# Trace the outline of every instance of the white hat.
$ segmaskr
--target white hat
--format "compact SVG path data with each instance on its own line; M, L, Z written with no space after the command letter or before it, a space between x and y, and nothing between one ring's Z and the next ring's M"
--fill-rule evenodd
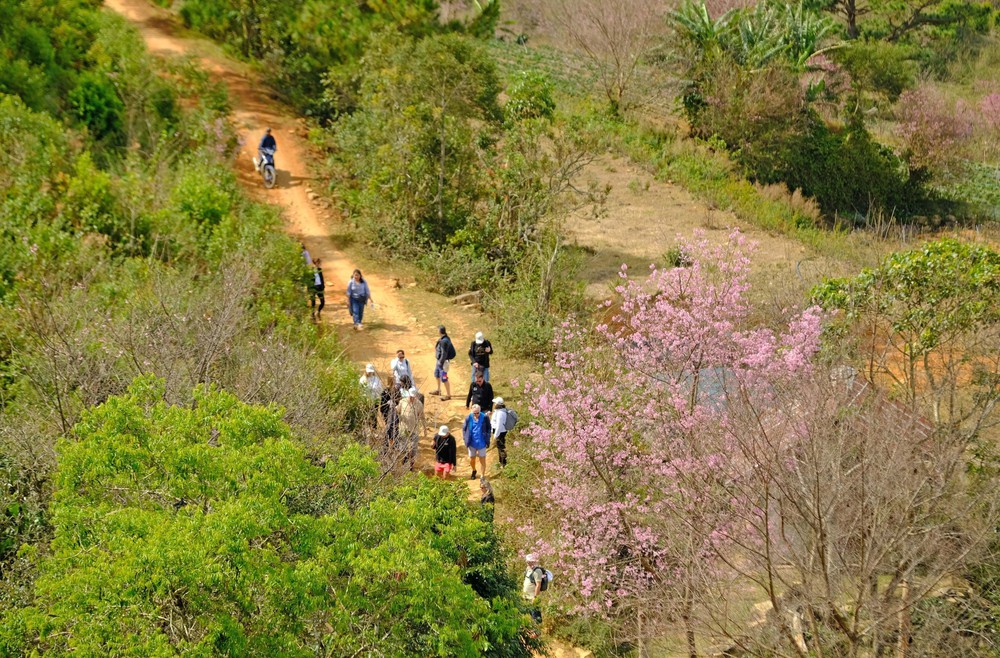
M414 387L412 387L408 389L408 393L410 397L412 397L416 398L418 395L418 390Z
M365 372L371 374L375 374L376 370L374 364L368 363L365 367Z
M504 399L501 397L496 397L494 398L493 399L493 403L496 404L504 404Z
M530 553L532 554L527 554L525 557L526 562L530 564L537 563L538 559L536 554Z
M447 425L441 425L439 429L438 434L440 436L446 436L450 433L449 426Z
M481 344L485 341L484 334L481 332L477 332L475 335L475 341L477 344Z

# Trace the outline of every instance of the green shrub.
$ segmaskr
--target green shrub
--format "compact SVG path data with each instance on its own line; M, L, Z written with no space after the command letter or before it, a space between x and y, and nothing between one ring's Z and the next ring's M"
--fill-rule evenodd
M831 55L849 74L855 89L858 93L868 93L883 97L890 102L895 102L901 94L915 84L916 68L912 60L913 52L911 48L882 41L852 41L848 46L831 51Z
M73 113L91 132L96 140L106 140L113 144L119 144L123 138L123 121L124 105L118 96L113 84L105 77L90 72L81 76L76 88L70 92L68 100Z
M275 408L244 405L231 395L200 387L191 406L167 406L163 382L144 376L125 393L86 413L61 447L52 510L55 532L50 555L41 557L33 604L0 617L0 653L6 656L96 654L143 656L234 653L249 656L313 656L318 642L330 656L360 654L375 645L383 655L528 658L540 643L529 635L530 622L520 609L516 581L506 573L505 555L492 524L482 521L467 503L465 489L420 477L401 487L386 486L379 464L363 448L351 448L322 466L312 465ZM176 624L160 623L163 617L179 620Z
M551 119L555 112L555 105L552 82L546 74L538 71L527 70L516 73L507 88L508 99L504 106L504 112L508 121L514 122L526 119L536 119L540 118Z

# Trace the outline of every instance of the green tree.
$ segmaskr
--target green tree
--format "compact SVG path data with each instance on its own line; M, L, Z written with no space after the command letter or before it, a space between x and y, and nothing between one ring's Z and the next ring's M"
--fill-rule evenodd
M920 411L929 411L935 423L947 426L971 438L977 436L983 428L997 423L995 410L1000 400L1000 254L984 246L965 244L951 238L925 244L919 249L891 254L880 266L864 270L854 278L832 280L813 289L813 299L828 309L840 311L830 335L845 340L850 350L858 358L869 381L886 386L900 398Z
M340 157L358 184L356 203L365 210L369 236L375 243L413 254L418 244L442 245L468 222L483 194L482 149L496 140L501 114L497 101L500 88L495 66L478 43L458 35L435 36L417 41L385 32L366 56L358 110L336 127Z
M281 409L245 405L229 394L200 387L190 408L166 405L161 381L148 377L136 379L129 391L86 413L61 446L51 513L55 532L48 555L40 556L33 605L6 613L0 625L0 654L13 655L213 656L338 656L377 653L387 656L530 656L534 642L525 635L529 620L519 609L515 582L505 571L503 555L491 524L479 519L464 499L464 491L423 477L396 489L384 483L379 466L363 448L351 448L321 467L312 463L281 419Z

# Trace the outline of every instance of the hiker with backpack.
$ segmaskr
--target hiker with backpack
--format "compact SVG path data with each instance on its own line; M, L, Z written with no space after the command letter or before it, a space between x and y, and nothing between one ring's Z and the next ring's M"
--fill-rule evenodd
M453 344L447 333L445 326L441 325L439 329L440 336L435 347L435 354L436 362L434 376L438 383L438 389L430 393L433 395L440 395L441 384L444 384L446 394L441 400L446 401L451 399L450 388L450 383L448 377L448 372L451 360L455 358L457 354Z
M525 556L527 567L523 581L522 596L525 600L532 604L529 609L529 613L535 622L540 625L542 621L541 611L534 602L541 592L547 590L552 578L551 572L541 567L537 555L532 553Z
M506 439L507 433L514 427L518 420L517 413L513 410L507 408L503 397L497 397L493 399L494 408L491 417L492 434L497 447L500 469L505 468L507 464Z

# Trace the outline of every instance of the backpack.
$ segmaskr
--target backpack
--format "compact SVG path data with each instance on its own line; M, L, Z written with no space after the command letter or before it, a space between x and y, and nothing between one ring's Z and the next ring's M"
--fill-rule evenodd
M457 354L454 346L451 340L446 336L443 338L446 339L444 346L446 360L452 360L456 358Z
M541 567L538 567L543 571L544 575L541 581L540 591L545 591L548 589L549 585L554 577L551 571L548 570ZM532 568L530 579L533 584L535 583L534 576L534 571Z
M507 413L504 427L504 431L508 432L512 430L515 426L518 421L518 416L516 412L511 409L507 409Z

